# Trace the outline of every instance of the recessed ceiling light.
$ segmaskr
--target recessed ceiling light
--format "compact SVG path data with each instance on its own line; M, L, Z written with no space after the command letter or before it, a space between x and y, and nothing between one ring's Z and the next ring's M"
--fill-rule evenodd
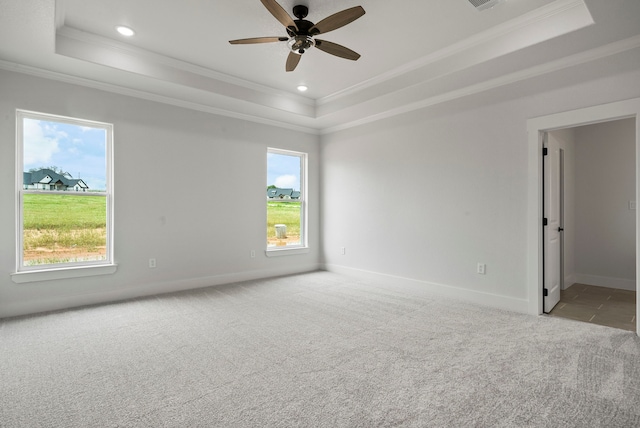
M116 29L121 35L129 37L133 36L135 33L136 32L132 29L128 27L124 26L117 26Z
M301 92L304 92L308 90L308 87L304 85L300 85L296 88Z

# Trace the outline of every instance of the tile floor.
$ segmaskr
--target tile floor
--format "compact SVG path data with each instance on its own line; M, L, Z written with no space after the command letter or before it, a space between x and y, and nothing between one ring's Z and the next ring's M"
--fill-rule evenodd
M636 292L581 284L574 284L567 289L562 291L560 301L548 315L598 324L631 331L636 331Z

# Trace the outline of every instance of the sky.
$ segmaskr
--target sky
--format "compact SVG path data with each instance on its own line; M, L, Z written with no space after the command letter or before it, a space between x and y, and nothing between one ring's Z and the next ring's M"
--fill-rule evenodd
M80 178L88 185L90 190L106 190L106 130L101 128L95 128L56 122L24 118L23 127L24 148L23 157L24 166L23 171L27 172L33 168L37 168L55 166L64 171L70 173L73 178Z
M273 153L268 153L267 158L267 185L274 185L280 188L292 188L299 191L300 189L300 157Z

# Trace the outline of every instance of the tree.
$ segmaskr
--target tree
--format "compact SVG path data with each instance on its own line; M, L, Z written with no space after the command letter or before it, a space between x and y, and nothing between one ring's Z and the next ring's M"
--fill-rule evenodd
M278 188L274 185L269 185L268 187L267 185L267 190L272 189Z

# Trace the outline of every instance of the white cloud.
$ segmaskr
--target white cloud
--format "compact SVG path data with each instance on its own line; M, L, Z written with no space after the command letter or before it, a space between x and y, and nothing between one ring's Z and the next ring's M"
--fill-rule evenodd
M275 181L275 186L279 188L295 188L297 184L298 181L295 175L282 175L278 177L277 177Z
M58 141L57 139L46 136L42 128L40 121L25 118L23 127L24 149L24 158L23 160L25 167L42 166L47 164L51 159L54 153L59 151Z

